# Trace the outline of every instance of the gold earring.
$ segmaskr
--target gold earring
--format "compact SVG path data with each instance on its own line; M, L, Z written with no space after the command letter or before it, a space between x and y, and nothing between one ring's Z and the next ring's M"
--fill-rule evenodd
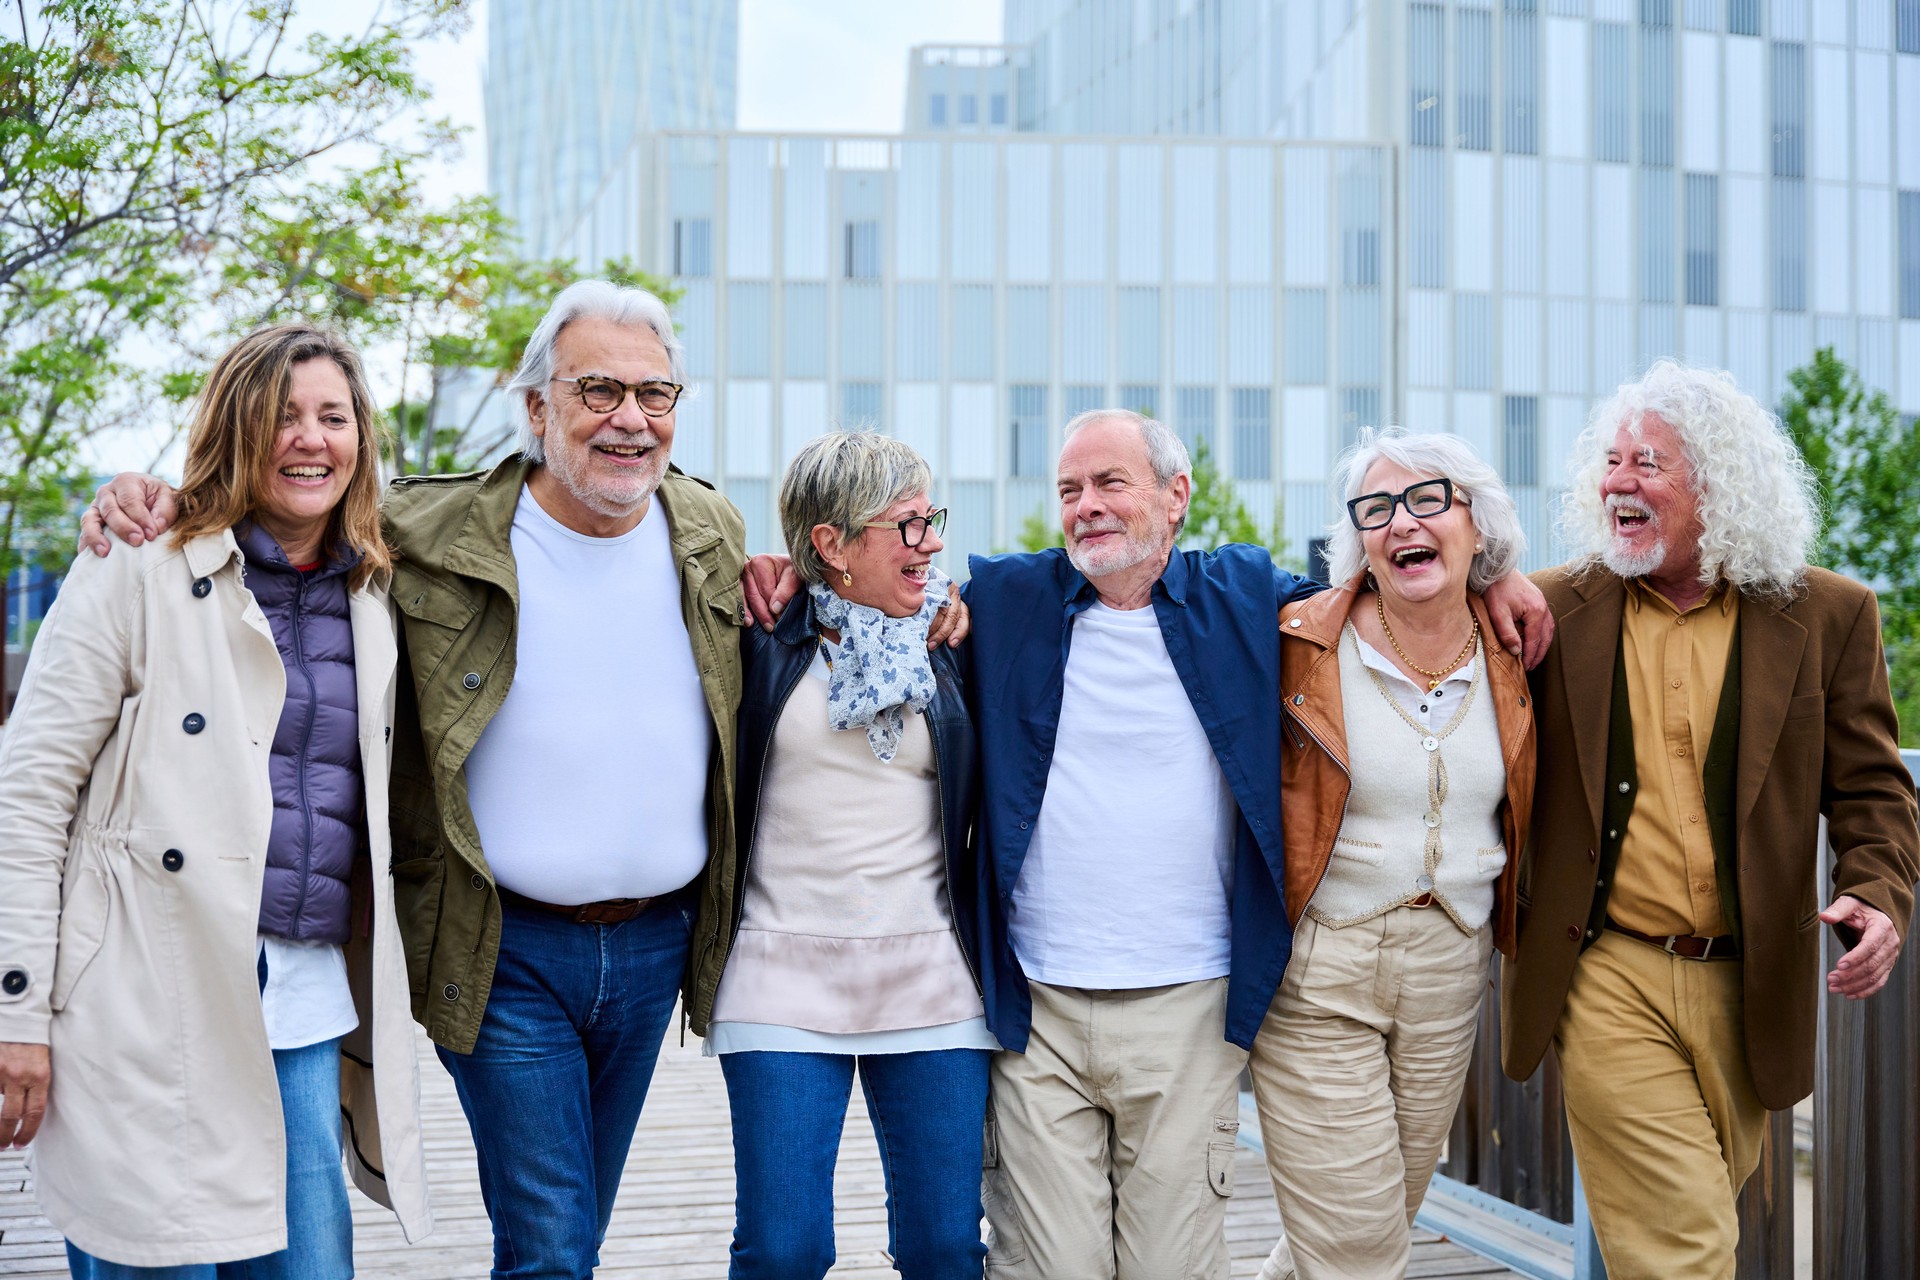
M853 580L849 570L842 570L842 584L849 587L853 584Z

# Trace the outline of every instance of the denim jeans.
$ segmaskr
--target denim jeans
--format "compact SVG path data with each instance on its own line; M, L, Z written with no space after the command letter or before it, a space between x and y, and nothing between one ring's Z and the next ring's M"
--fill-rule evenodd
M352 1226L342 1162L338 1037L298 1049L273 1051L286 1139L288 1248L271 1254L234 1262L151 1267L127 1265L100 1260L67 1243L68 1264L73 1280L346 1280L353 1275Z
M593 1274L629 1148L678 993L692 928L685 895L676 895L632 920L615 925L584 924L510 903L504 904L498 961L474 1051L467 1055L438 1051L455 1085L473 1136L483 1197L494 1231L494 1278L586 1280Z
M981 1241L981 1164L990 1053L983 1050L955 1049L858 1057L804 1052L738 1052L721 1056L731 1109L736 1173L736 1221L729 1280L820 1280L834 1264L833 1178L853 1076L857 1068L878 1142L887 1190L890 1249L896 1271L907 1280L979 1280L986 1251Z

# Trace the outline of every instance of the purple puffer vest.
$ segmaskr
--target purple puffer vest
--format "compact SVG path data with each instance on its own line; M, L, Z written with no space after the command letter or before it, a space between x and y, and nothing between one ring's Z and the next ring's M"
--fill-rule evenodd
M233 529L247 563L246 585L268 618L286 673L286 697L269 758L274 805L258 931L294 940L344 943L350 936L350 883L355 861L364 843L363 783L347 576L359 557L335 558L304 574L293 569L276 540L249 521Z

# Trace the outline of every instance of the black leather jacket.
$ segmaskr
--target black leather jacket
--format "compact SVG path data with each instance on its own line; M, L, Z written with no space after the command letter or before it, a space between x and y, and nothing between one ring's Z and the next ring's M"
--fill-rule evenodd
M723 939L728 953L739 927L757 831L758 806L768 751L787 699L812 663L820 638L811 600L803 593L784 611L771 635L754 625L742 632L744 690L738 718L736 804L739 859L733 913ZM965 702L959 664L952 651L943 646L929 655L937 682L934 698L925 713L932 738L939 789L947 904L975 986L980 985L977 937L978 879L973 834L978 798L977 737Z

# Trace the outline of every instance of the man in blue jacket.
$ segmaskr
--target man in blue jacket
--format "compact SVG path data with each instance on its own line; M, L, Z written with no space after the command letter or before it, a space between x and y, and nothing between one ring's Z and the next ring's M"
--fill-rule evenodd
M1277 569L1260 547L1176 551L1192 490L1188 452L1168 426L1131 412L1099 409L1069 422L1057 471L1066 549L974 559L965 596L972 613L968 690L982 745L981 973L989 1022L1005 1049L994 1059L985 1194L993 1236L988 1275L1039 1280L1160 1280L1228 1276L1223 1211L1232 1190L1239 1072L1288 961L1292 940L1282 896L1277 608L1320 587ZM1512 596L1495 610L1504 643L1517 646L1511 613L1545 616L1537 592L1518 575L1489 594Z

